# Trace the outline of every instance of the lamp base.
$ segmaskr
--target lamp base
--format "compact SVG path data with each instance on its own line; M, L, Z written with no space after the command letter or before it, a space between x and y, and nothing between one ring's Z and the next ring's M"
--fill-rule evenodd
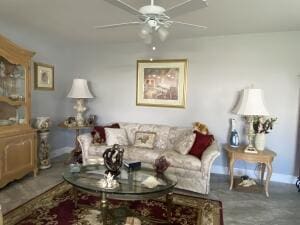
M245 153L257 154L259 152L252 146L247 146L244 150Z
M84 99L76 99L76 106L75 104L74 108L77 112L76 119L77 126L84 126L84 121L83 114L86 110L87 109L84 105Z
M247 120L249 124L248 133L248 145L244 150L244 152L248 153L257 154L258 152L253 145L253 141L255 134L254 135L253 122L253 116L249 116L248 115Z

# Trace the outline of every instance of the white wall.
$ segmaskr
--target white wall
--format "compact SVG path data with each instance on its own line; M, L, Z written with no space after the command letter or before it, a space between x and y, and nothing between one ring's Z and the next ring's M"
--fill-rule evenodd
M1 34L17 44L29 50L36 52L35 56L33 57L33 61L46 63L47 64L51 64L55 66L54 76L55 86L55 91L42 91L33 89L33 78L32 81L32 118L36 118L38 116L50 116L53 122L50 135L50 142L52 149L55 149L63 147L67 145L72 146L73 144L74 132L69 132L57 127L58 123L64 120L67 115L73 112L71 103L67 101L66 97L70 82L72 81L72 74L67 71L72 67L73 60L70 56L70 48L64 41L51 39L47 36L30 30L24 27L15 27L0 21ZM33 68L32 70L32 79L33 77Z
M88 113L94 113L98 115L100 123L107 123L117 121L126 121L150 123L158 123L182 126L190 126L192 122L199 121L206 123L217 140L222 144L227 142L229 126L229 118L233 117L237 118L240 126L240 136L245 137L242 128L244 124L238 116L232 114L231 110L236 101L238 92L251 84L264 90L266 103L269 110L278 120L272 133L267 135L267 146L275 151L277 155L273 167L275 173L293 175L295 170L298 112L299 80L300 66L299 62L300 54L300 32L237 35L221 37L210 37L168 41L159 46L157 51L153 53L150 48L146 47L141 43L104 44L79 46L69 46L67 40L51 40L46 36L36 34L24 29L7 26L0 21L1 33L23 46L38 53L33 60L55 65L55 91L33 91L33 116L48 115L52 117L55 125L69 115L74 114L71 100L65 97L71 86L72 79L78 75L89 80L96 98L88 102L90 109ZM136 59L148 59L153 56L160 59L187 58L189 62L187 104L185 109L181 109L135 106L136 90ZM74 133L53 127L51 143L54 149L66 146L72 146ZM216 161L215 165L225 165L225 154ZM240 162L237 166L243 168L253 168L248 164Z
M73 60L78 63L72 69L74 74L79 74L90 81L94 93L97 97L89 103L90 111L98 115L101 123L107 123L115 121L127 121L151 123L159 123L183 126L190 126L192 122L199 121L206 123L217 140L222 144L227 142L229 123L229 118L233 117L237 118L241 127L245 126L238 116L232 114L231 110L236 101L237 95L240 90L253 84L256 88L262 88L265 92L265 101L270 112L278 118L273 132L267 135L267 146L276 152L277 156L273 165L274 172L293 175L294 171L297 138L298 94L299 85L297 76L300 72L299 60L300 56L300 32L290 32L288 33L278 33L237 35L221 37L211 37L173 41L167 41L153 54L150 49L139 43L126 43L114 45L82 46L74 49ZM189 62L187 105L185 109L181 109L135 106L136 90L136 59L149 59L152 55L162 59L179 58L187 58ZM225 165L225 158L223 153L223 157L219 158L215 165ZM238 166L244 168L252 168L251 166L241 162ZM240 129L240 135L244 137L242 129Z

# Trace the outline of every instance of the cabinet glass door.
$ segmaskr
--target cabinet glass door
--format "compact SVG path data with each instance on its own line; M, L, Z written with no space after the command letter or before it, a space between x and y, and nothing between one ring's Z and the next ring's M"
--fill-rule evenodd
M26 104L25 93L26 83L25 70L23 66L10 63L9 61L4 58L5 57L0 56L0 126L7 126L26 123Z

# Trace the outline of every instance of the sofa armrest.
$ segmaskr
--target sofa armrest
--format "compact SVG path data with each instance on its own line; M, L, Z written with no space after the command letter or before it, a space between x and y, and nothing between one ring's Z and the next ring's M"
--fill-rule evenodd
M88 150L92 142L92 137L90 133L86 133L79 135L77 139L80 145L82 152L82 156L83 164L86 164L86 161L88 157Z
M209 176L210 175L210 171L213 163L216 158L220 155L220 152L217 141L214 141L203 153L202 157L201 158L201 171L203 172L205 176Z

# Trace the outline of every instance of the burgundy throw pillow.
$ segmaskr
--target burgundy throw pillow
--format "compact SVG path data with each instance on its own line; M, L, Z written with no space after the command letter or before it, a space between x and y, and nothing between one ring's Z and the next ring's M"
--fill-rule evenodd
M95 126L94 129L91 133L91 134L93 137L93 143L104 143L106 140L105 132L104 128L120 128L119 124L117 123L113 123L115 124L104 126Z
M193 145L190 151L189 152L190 155L193 155L201 159L203 153L212 143L214 139L213 135L204 135L196 131L193 132L196 134L196 137Z

